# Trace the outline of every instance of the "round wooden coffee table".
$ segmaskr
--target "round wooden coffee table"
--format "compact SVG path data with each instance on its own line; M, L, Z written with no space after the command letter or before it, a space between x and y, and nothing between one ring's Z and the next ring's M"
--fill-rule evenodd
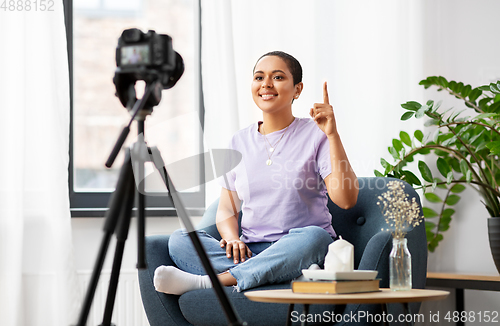
M287 325L291 324L292 314L294 304L304 304L304 314L307 316L309 304L335 304L339 305L352 304L382 304L386 312L388 303L402 303L407 314L408 310L408 303L413 302L419 302L445 299L449 295L448 291L422 289L414 289L407 291L393 291L384 288L380 290L382 291L362 293L336 294L313 294L295 293L290 289L251 291L244 293L249 300L260 302L277 303L290 304L289 309ZM303 326L307 323L303 321Z

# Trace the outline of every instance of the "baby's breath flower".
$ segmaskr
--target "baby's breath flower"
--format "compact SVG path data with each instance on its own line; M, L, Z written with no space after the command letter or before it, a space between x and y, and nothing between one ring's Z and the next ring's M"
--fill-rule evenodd
M393 237L401 239L404 238L410 227L414 227L420 224L423 218L420 214L420 208L414 197L409 201L409 196L404 190L404 184L400 181L389 181L387 184L388 191L382 194L382 196L378 196L379 202L378 200L377 205L381 206L386 222L391 228L386 230L391 232Z

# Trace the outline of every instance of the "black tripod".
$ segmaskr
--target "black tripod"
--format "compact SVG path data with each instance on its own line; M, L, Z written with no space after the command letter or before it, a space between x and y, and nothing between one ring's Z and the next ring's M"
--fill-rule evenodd
M211 282L228 320L228 325L246 325L239 318L227 296L210 262L178 193L175 188L168 174L160 153L156 147L148 147L144 140L144 123L146 118L152 111L152 106L147 107L148 98L159 89L157 82L146 85L144 96L134 104L132 111L132 118L121 134L106 164L107 168L112 165L130 130L130 125L135 118L138 122L138 139L130 148L126 149L124 163L120 171L116 189L111 197L103 229L104 233L84 302L81 310L77 326L85 326L90 310L111 238L115 232L117 241L103 319L101 326L111 326L112 317L125 243L127 239L134 199L137 195L138 229L138 256L137 269L146 269L145 248L145 215L144 162L152 162L160 174L178 215L181 219L190 237Z

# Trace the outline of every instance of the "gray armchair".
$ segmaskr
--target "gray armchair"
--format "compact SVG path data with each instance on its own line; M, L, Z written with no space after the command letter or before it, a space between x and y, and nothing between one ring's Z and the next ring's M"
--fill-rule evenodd
M387 227L380 208L377 204L378 196L387 190L386 185L390 178L367 177L359 178L360 188L357 204L350 210L342 210L330 201L329 208L332 215L332 223L337 233L355 246L355 269L370 270L377 270L381 287L389 287L389 272L388 257L392 247L391 234L380 230ZM139 271L140 289L144 307L151 326L170 325L227 325L227 321L213 289L197 290L178 296L156 292L153 285L154 270L161 265L174 265L168 254L168 235L146 237L146 257L149 268ZM258 303L248 300L242 292L235 292L231 286L225 289L233 305L240 317L250 325L283 325L287 317L288 306L284 304ZM407 234L408 246L412 256L412 280L414 288L424 288L426 280L427 253L425 227L422 223ZM324 305L311 305L308 313L321 314L325 311L348 314L363 311L373 315L382 312L381 305L352 304L340 307ZM220 239L215 223L215 215L219 201L215 201L206 211L197 229L203 229L216 238ZM248 291L269 289L290 288L290 282L257 287ZM387 311L395 316L403 312L401 304L390 304ZM405 191L420 204L419 196L410 185L405 184ZM417 313L421 303L410 303L410 313ZM295 305L295 310L302 314L302 305ZM358 321L357 325L368 325Z

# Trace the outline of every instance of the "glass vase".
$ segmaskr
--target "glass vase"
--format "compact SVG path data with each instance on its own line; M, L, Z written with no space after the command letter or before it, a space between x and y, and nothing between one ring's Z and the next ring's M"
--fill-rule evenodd
M389 257L390 279L390 289L394 291L411 290L412 288L411 260L411 255L408 249L407 244L407 238L393 238L393 245L392 250Z

